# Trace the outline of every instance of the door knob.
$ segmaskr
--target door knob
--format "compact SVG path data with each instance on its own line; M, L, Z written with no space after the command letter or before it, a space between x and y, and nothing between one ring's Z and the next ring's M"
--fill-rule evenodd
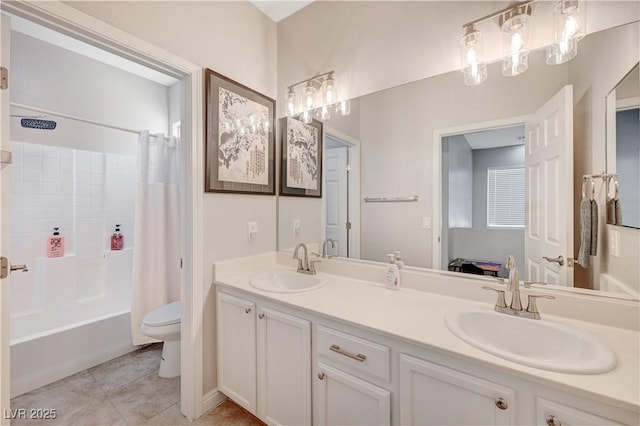
M552 258L545 256L543 256L543 259L547 260L549 262L553 263L557 263L561 266L565 265L564 264L564 258L563 256L559 256L556 258Z
M0 257L0 279L4 279L8 276L10 272L17 271L19 270L27 273L28 269L26 265L10 265L8 258L4 257Z

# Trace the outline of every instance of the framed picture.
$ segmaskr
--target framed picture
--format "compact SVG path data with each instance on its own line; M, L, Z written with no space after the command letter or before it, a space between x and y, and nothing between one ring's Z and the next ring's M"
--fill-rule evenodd
M313 197L322 198L322 193L323 124L315 119L308 125L294 118L286 117L280 120L281 150L281 176L280 195L293 196Z
M275 134L274 123L275 101L245 86L231 80L209 69L205 69L205 112L206 116L205 173L205 192L246 193L268 195L275 195Z

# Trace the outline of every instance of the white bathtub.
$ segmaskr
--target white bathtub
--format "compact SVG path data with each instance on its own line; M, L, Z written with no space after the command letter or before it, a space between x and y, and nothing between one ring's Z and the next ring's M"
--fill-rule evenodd
M32 286L31 297L22 303L23 310L16 309L11 319L11 396L14 397L102 363L136 349L131 340L130 321L130 303L131 291L130 278L132 250L124 250L120 252L111 252L92 258L72 256L54 259L40 258L36 260L35 276L16 276L25 282L12 280L12 286Z

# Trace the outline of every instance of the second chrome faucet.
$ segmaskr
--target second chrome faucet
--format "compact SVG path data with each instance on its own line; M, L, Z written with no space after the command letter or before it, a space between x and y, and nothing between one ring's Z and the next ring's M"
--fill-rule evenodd
M511 293L511 298L510 305L507 306L505 294L505 290L495 288L488 286L482 286L483 289L497 291L497 300L494 309L498 312L527 318L534 319L540 319L540 314L537 308L536 300L539 298L555 299L555 296L545 295L528 295L527 307L523 310L521 299L519 277L514 255L509 255L505 266L509 269L509 274L506 291ZM498 280L504 282L503 277Z

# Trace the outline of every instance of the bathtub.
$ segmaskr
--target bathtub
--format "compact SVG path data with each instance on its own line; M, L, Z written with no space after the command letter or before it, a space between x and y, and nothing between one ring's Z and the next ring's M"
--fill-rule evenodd
M130 275L133 250L127 249L119 252L109 252L90 258L71 255L56 259L40 258L35 260L34 276L12 275L12 288L32 285L30 304L22 303L23 309L11 313L11 397L17 396L97 365L137 349L132 343L130 327L130 302L131 294ZM88 281L83 270L93 272L94 278ZM63 271L63 275L49 273ZM108 273L97 274L101 270Z

